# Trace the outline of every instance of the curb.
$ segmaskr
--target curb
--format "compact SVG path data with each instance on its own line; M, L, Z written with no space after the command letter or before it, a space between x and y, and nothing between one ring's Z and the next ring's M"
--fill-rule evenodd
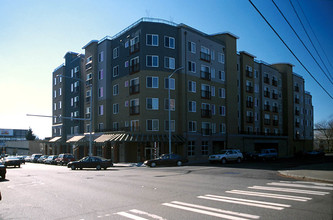
M299 180L303 180L314 181L328 183L333 183L333 180L325 179L321 178L317 178L311 177L301 175L291 174L287 172L289 171L278 171L279 175L284 177L293 178Z

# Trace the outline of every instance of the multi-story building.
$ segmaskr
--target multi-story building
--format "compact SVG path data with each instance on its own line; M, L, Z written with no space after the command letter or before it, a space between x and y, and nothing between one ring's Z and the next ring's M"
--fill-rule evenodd
M82 67L78 64L81 80L77 81L81 92L78 96L77 113L72 104L75 100L68 78L64 78L62 83L67 82L68 86L54 82L53 91L66 90L64 97L53 96L54 116L65 115L85 117L87 119L92 116L92 120L78 121L67 119L60 121L54 121L53 137L60 137L69 144L75 144L74 152L79 157L87 154L88 145L82 133L94 132L94 141L93 154L100 155L119 161L142 161L169 152L169 128L171 128L172 152L187 156L191 160L204 160L211 154L225 148L237 148L243 151L251 151L266 147L276 147L283 156L287 156L290 143L298 138L287 139L291 130L285 128L285 123L295 116L285 112L286 106L292 104L290 97L284 102L284 95L293 95L293 91L287 94L283 93L285 86L291 86L290 81L285 85L283 71L276 67L256 60L254 56L246 52L237 53L236 45L238 37L229 33L209 35L182 24L178 24L156 19L141 19L113 37L108 36L99 41L93 40L84 46L85 56L75 54L79 63L84 60ZM65 65L56 69L53 74L54 80L56 75L64 74L68 77L72 68L67 66L74 61L68 58ZM309 114L306 118L308 127L312 126L313 117ZM310 95L306 92L308 103L306 108L312 108ZM311 129L304 128L301 132L311 135ZM169 109L172 117L169 123ZM167 95L170 89L170 101ZM295 80L288 75L288 79Z

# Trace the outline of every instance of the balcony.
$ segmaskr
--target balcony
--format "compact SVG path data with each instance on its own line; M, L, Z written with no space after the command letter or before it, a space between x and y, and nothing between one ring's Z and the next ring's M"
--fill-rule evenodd
M300 111L296 109L295 111L295 115L299 116L300 115Z
M278 113L278 107L277 106L273 106L272 109L272 110L274 113Z
M271 121L270 119L264 119L264 125L270 125Z
M85 65L85 69L88 70L92 68L92 62L90 62Z
M277 87L278 81L274 79L272 79L272 85Z
M249 108L253 108L253 101L248 101L247 99L246 103L246 107Z
M202 135L207 136L208 136L212 134L212 129L206 128L202 128L201 131Z
M269 77L264 77L264 83L269 84L270 84L270 82Z
M246 122L249 123L253 123L254 121L254 117L252 116L246 116Z
M299 98L295 98L295 103L298 104L300 103L300 99Z
M272 98L274 99L278 99L278 94L276 93L272 93Z
M129 73L132 74L136 73L140 71L140 64L138 63L130 66L129 67Z
M201 71L200 74L200 78L203 79L210 81L211 79L211 74L209 72Z
M246 92L251 93L253 93L253 86L246 86Z
M140 114L140 106L139 105L137 106L130 106L129 110L129 114L132 115L136 115Z
M201 98L206 99L211 99L211 92L206 90L201 90Z
M295 127L299 128L300 127L300 123L299 122L295 122Z
M209 62L211 61L211 55L203 52L200 52L200 59L204 61Z
M270 98L270 92L268 91L264 91L264 97Z
M135 44L130 46L130 54L133 54L139 51L140 49L140 42L139 42L135 43Z
M135 84L137 85L131 85L129 88L129 93L130 95L137 94L140 92L140 84Z
M300 88L299 90L299 86L295 86L294 88L295 92L299 92Z
M211 110L207 109L201 109L201 117L204 118L211 118L212 116Z
M90 86L92 83L92 78L88 79L86 81L86 86Z
M277 120L273 120L272 123L273 121L273 126L278 126L279 125L279 121Z
M253 76L253 75L252 71L246 70L246 76L250 78L254 77Z
M270 105L265 104L264 107L264 111L270 111Z
M86 97L86 102L90 102L90 96L88 97Z

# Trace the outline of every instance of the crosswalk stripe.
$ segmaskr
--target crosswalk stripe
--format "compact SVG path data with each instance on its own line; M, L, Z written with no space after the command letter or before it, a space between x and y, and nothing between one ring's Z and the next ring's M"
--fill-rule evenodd
M153 214L143 211L135 209L133 209L129 211L136 214L145 215L154 219L161 220L167 220L165 219L164 218L157 215Z
M293 184L283 183L273 182L271 183L267 183L267 185L283 186L292 187L301 188L318 189L329 190L333 190L333 187L321 186L304 185L300 184Z
M180 209L197 213L208 215L221 218L233 220L248 220L245 218L237 217L229 215L223 214L218 213L204 210L200 209L194 208L189 207L175 204L171 203L163 203L162 205L175 208Z
M330 193L328 192L317 191L303 190L287 188L272 187L258 186L253 186L251 187L247 187L251 189L256 189L272 191L278 191L289 192L305 194L320 195L326 195Z
M323 183L314 182L302 181L281 181L279 182L286 183L295 183L300 184L298 183L310 185L325 186L333 187L333 184Z
M131 219L138 220L148 220L148 219L137 216L126 212L117 212L119 213L115 213L117 214Z
M206 199L216 201L231 203L245 205L258 207L272 209L279 210L283 210L285 206L286 207L292 207L289 205L274 203L264 202L260 201L252 200L241 199L228 197L218 196L211 195L207 195L205 196L198 196L198 198Z
M305 202L312 199L313 198L304 197L294 196L279 194L275 194L265 193L249 191L236 190L232 190L230 191L226 191L226 193L238 194L243 195L255 196L260 197L274 198L288 200L298 201Z

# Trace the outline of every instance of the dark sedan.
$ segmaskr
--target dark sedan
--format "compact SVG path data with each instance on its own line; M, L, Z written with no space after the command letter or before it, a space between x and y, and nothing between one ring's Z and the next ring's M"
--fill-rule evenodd
M179 155L175 154L164 154L158 158L145 161L144 164L151 167L155 167L159 165L163 165L165 166L169 165L170 166L175 165L179 166L183 165L183 164L188 162L189 161L185 158Z
M104 157L94 156L88 156L76 161L68 162L67 167L73 169L71 170L86 168L95 168L98 170L99 170L104 167L105 171L108 167L112 167L113 165L112 161L108 159L102 158Z
M9 166L20 167L21 163L21 160L19 158L10 156L8 157L6 157L2 159L2 163L7 167Z
M5 179L6 175L6 166L4 165L0 162L0 175L3 180Z

